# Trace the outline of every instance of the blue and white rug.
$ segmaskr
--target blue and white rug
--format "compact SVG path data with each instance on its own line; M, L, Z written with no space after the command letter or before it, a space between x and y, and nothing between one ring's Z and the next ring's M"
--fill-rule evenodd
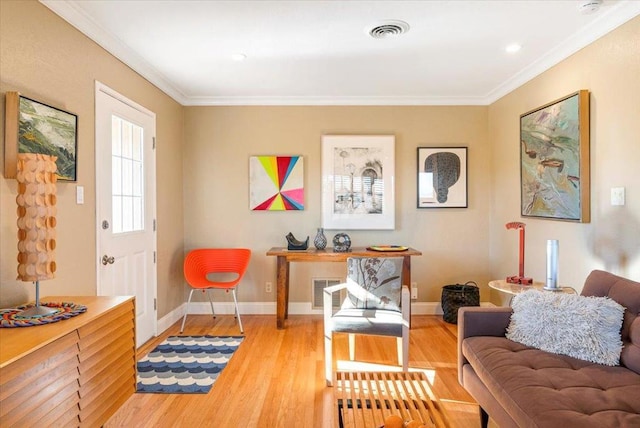
M206 393L210 390L217 378L242 342L244 336L171 336L137 363L137 393Z

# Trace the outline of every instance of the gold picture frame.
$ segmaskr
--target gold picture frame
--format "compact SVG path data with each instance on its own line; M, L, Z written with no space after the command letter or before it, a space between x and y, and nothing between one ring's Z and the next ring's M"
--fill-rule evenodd
M589 103L590 95L588 90L580 90L523 114L520 118L521 212L522 217L529 217L586 223L590 222L590 144Z

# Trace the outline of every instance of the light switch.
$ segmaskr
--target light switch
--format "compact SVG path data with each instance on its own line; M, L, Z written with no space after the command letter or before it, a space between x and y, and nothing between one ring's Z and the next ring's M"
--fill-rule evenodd
M616 206L624 206L625 204L625 188L623 187L614 187L616 188L611 188L611 205Z
M76 203L79 204L84 204L84 190L83 186L76 186Z

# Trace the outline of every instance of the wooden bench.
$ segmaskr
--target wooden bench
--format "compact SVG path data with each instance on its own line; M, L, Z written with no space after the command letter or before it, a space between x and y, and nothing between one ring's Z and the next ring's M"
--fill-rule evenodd
M434 396L426 376L421 372L344 372L338 371L335 376L334 389L336 411L338 415L338 424L339 428L348 427L377 428L383 426L385 418L392 414L396 414L402 417L405 421L418 420L428 427L450 427L448 420L440 401Z

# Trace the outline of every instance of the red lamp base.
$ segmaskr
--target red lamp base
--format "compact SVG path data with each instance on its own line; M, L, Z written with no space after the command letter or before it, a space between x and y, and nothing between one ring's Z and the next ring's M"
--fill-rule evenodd
M533 282L532 278L523 277L519 276L511 276L506 278L506 282L516 284L527 285L531 285Z

